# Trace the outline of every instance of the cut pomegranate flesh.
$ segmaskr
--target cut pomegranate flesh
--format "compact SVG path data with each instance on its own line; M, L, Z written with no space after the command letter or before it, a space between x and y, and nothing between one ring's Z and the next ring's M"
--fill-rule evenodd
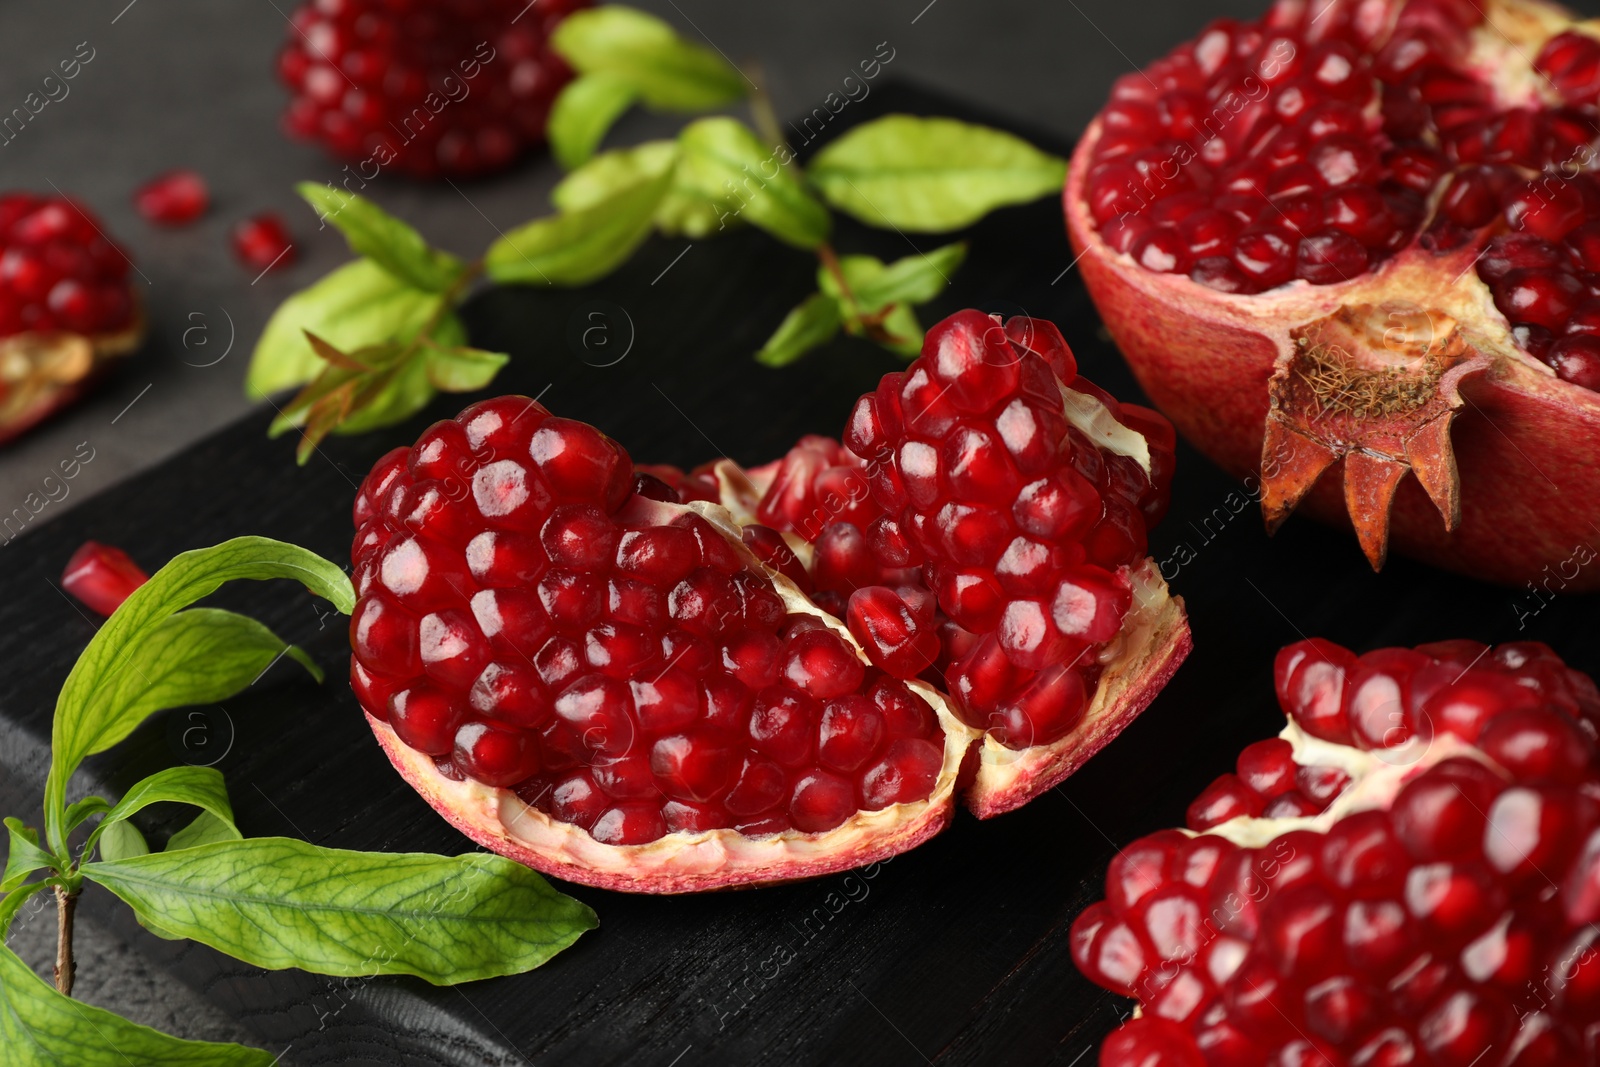
M293 239L286 225L280 217L272 213L263 213L241 221L234 227L231 237L232 248L237 259L249 269L260 272L282 269L292 265L295 259Z
M1105 900L1090 906L1073 924L1073 955L1083 973L1109 990L1138 999L1141 1013L1102 1048L1101 1065L1416 1064L1583 1065L1600 1055L1600 958L1595 936L1600 916L1600 696L1590 678L1568 668L1545 646L1526 642L1492 649L1466 640L1356 654L1314 639L1286 648L1276 660L1277 693L1290 722L1279 738L1254 745L1190 807L1187 829L1159 831L1124 850L1109 865Z
M72 554L62 573L62 587L97 614L109 616L136 590L148 580L148 576L122 549L88 540Z
M0 443L15 437L82 395L110 358L132 352L142 339L143 325L128 277L130 262L125 253L106 236L103 224L82 206L68 197L0 193L0 365Z
M320 142L333 156L350 161L347 180L362 186L390 167L421 178L470 177L506 168L531 147L543 143L550 106L573 73L548 44L555 26L572 11L589 6L589 0L542 0L536 5L507 0L462 5L431 2L398 4L376 0L343 0L337 3L306 4L294 10L285 45L278 58L278 75L292 97L282 123L293 137Z
M1532 497L1589 500L1591 471L1546 457L1600 429L1600 344L1600 181L1591 173L1600 108L1595 37L1560 8L1533 0L1279 0L1256 22L1219 21L1142 72L1124 76L1078 148L1066 193L1068 223L1091 294L1145 389L1197 446L1240 476L1260 475L1268 524L1274 529L1301 501L1320 518L1348 517L1374 567L1384 561L1393 528L1403 552L1484 577L1521 584L1569 556L1596 516L1587 510L1569 521Z
M204 214L209 206L209 190L202 176L193 170L177 169L158 176L139 188L134 195L135 209L146 219L166 226L181 226L192 222Z
M1106 743L1151 700L1190 648L1182 610L1147 561L1128 560L1072 607L1091 643L1093 667L1042 661L1014 691L997 691L1008 716L974 728L945 695L944 671L979 639L953 625L918 567L884 568L853 521L876 522L883 509L847 484L868 466L831 440L807 437L782 462L747 473L725 459L704 473L635 465L621 447L588 425L554 417L528 398L508 397L477 404L378 461L356 497L352 686L392 761L425 798L480 844L566 878L625 890L671 892L796 878L857 865L910 848L948 823L957 791L980 817L1011 809L1060 780ZM1074 397L1112 422L1113 400L1052 385L1058 412ZM833 506L810 544L789 528ZM1131 447L1142 435L1090 421L1102 438ZM1131 507L1166 490L1128 478ZM1045 737L1035 723L1071 719Z

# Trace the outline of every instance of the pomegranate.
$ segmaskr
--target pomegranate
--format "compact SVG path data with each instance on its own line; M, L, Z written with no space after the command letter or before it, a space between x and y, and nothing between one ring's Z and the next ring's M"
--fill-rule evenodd
M148 580L148 576L122 549L90 540L84 543L71 556L62 573L62 588L101 616L109 616L136 590Z
M1300 505L1322 520L1350 524L1375 568L1389 549L1486 579L1519 584L1592 553L1600 470L1570 444L1600 435L1600 183L1591 173L1600 101L1600 41L1591 25L1539 0L1281 0L1257 23L1220 21L1143 72L1123 77L1078 146L1064 198L1068 227L1088 289L1143 387L1186 437L1237 477L1258 477L1269 531ZM1580 568L1569 589L1600 589L1600 570Z
M18 435L81 395L110 359L130 353L142 340L144 324L128 279L130 260L107 236L99 220L71 198L20 193L0 194L0 443Z
M857 402L842 444L823 437L806 437L780 462L751 472L747 482L719 467L729 509L739 516L753 552L781 571L786 550L803 560L815 602L847 623L872 662L898 677L920 677L950 694L958 718L987 734L969 803L982 817L1010 810L1067 776L1118 732L1143 704L1112 718L1093 714L1102 671L1181 619L1181 604L1169 600L1156 567L1145 559L1146 528L1166 511L1176 435L1159 413L1119 403L1077 374L1072 352L1053 323L1022 317L1009 320L965 310L931 328L920 357ZM759 537L762 525L798 539L790 546Z
M635 467L625 450L590 426L553 416L529 398L507 397L478 403L379 460L356 496L352 686L381 744L401 774L452 823L483 846L565 879L628 891L678 892L797 879L869 863L917 845L949 823L958 796L981 817L1010 809L1058 781L1111 738L1152 699L1190 648L1182 607L1147 563L1109 570L1120 629L995 698L1023 718L1058 689L1073 713L1066 729L1033 740L952 700L937 666L978 635L955 635L916 567L886 568L836 521L806 539L756 521L758 511L787 527L814 485L789 495L776 471L814 453L867 469L835 442L809 437L785 461L747 473L726 459L701 472ZM1064 417L1054 448L1135 448L1131 429L1070 443ZM832 568L873 576L849 594ZM1051 377L1058 410L1071 391ZM1112 403L1097 400L1099 419L1114 421Z
M504 169L531 147L543 144L550 106L573 73L548 44L555 26L572 11L589 6L589 0L496 0L467 4L422 0L400 4L384 0L320 0L300 6L290 16L291 28L278 59L278 76L293 94L283 122L291 136L320 142L333 156L349 161L346 171L362 185L391 167L419 178L470 177Z
M1091 905L1073 924L1073 955L1083 973L1107 989L1139 1000L1139 1014L1102 1046L1101 1067L1411 1064L1575 1067L1600 1062L1600 696L1589 677L1568 668L1545 645L1456 641L1356 655L1324 640L1306 640L1283 650L1276 661L1276 689L1289 723L1278 738L1252 744L1188 809L1187 829L1159 831L1123 850L1110 864L1104 901Z

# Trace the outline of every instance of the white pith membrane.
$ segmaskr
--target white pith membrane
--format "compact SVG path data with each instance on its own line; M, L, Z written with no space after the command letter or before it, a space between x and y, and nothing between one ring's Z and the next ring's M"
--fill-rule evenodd
M138 294L129 287L133 310L128 325L112 332L88 336L68 331L33 332L27 331L0 338L0 442L22 432L83 391L118 359L137 350L144 338L147 325Z
M1369 810L1389 810L1403 786L1446 759L1462 757L1479 762L1509 782L1512 777L1481 750L1451 733L1440 733L1428 739L1415 735L1399 746L1371 751L1333 743L1309 735L1292 719L1278 736L1292 745L1294 762L1301 767L1335 767L1350 777L1350 784L1321 812L1313 816L1272 818L1239 816L1201 832L1179 828L1186 836L1216 835L1242 848L1259 849L1287 833L1302 830L1326 834L1333 825L1350 815Z

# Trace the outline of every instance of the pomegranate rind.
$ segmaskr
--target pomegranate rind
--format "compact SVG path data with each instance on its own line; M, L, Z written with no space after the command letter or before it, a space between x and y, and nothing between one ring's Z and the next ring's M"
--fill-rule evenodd
M1219 293L1180 275L1149 272L1105 243L1094 224L1085 197L1085 185L1103 124L1093 121L1075 151L1063 199L1068 232L1089 294L1144 391L1186 439L1233 476L1257 485L1293 457L1263 454L1270 405L1269 380L1292 354L1293 330L1353 306L1399 303L1442 312L1461 324L1466 343L1489 358L1489 370L1460 383L1464 405L1454 421L1452 438L1460 486L1461 522L1453 532L1416 478L1404 478L1396 488L1389 517L1389 544L1395 552L1481 579L1511 585L1552 580L1568 592L1600 590L1600 568L1586 567L1595 555L1590 543L1600 520L1600 471L1574 443L1600 439L1600 394L1557 379L1552 371L1517 348L1488 288L1469 267L1476 250L1436 257L1413 247L1362 278L1325 287L1297 281L1254 297ZM1305 498L1299 509L1326 523L1351 528L1343 484L1343 463L1334 463Z
M964 755L979 735L956 717L944 696L922 682L904 683L933 708L943 735L943 765L927 799L857 813L835 829L815 835L795 830L752 838L731 829L672 833L643 845L608 845L595 840L582 828L556 820L525 803L514 791L442 775L431 757L407 747L387 724L367 714L368 723L395 769L448 822L479 845L542 872L567 881L616 891L671 894L782 883L860 867L905 852L945 829L954 814L956 785ZM843 623L817 608L791 581L759 562L742 544L734 518L722 507L704 502L676 505L636 498L629 506L630 522L666 521L685 512L699 514L717 528L751 568L766 575L790 613L808 613L821 619L851 647L865 665L869 661Z
M83 396L116 359L134 352L144 340L147 323L137 301L137 294L129 291L135 302L133 315L128 325L112 332L88 336L68 331L24 332L0 338L0 445L19 436Z
M1170 595L1156 565L1148 559L1129 573L1134 606L1123 621L1123 630L1108 649L1100 682L1083 720L1071 733L1051 744L1013 751L986 734L979 748L975 775L965 794L965 805L982 820L1016 809L1067 778L1115 738L1152 702L1192 650L1192 637L1181 597Z

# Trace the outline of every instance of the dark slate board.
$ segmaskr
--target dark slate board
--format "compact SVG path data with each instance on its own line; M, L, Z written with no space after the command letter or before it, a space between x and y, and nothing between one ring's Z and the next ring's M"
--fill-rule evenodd
M963 813L941 838L875 869L780 888L672 899L570 889L598 911L603 925L539 972L442 991L411 980L335 981L295 972L264 973L194 945L166 943L142 932L100 891L86 903L296 1064L748 1064L1079 1064L1128 1007L1076 975L1068 951L1070 921L1093 898L1116 844L1181 819L1185 805L1243 746L1280 728L1269 679L1274 651L1301 635L1322 635L1360 649L1454 637L1546 640L1577 667L1600 670L1594 597L1541 601L1398 560L1374 576L1349 537L1297 520L1269 542L1246 491L1190 450L1182 449L1172 514L1154 536L1153 551L1191 607L1197 652L1143 718L1075 777L1023 810L983 825ZM790 370L762 370L747 357L812 283L813 262L759 234L741 231L701 245L653 239L623 271L584 292L489 291L466 309L475 343L514 354L499 388L540 395L555 412L597 423L643 460L689 465L719 453L755 463L777 456L802 432L837 433L854 398L897 364L864 343L843 339ZM9 811L34 809L45 769L22 754L48 737L53 696L94 626L53 586L67 556L87 536L118 543L147 564L242 533L273 535L345 560L353 488L376 457L462 405L446 397L406 427L327 444L305 469L293 466L291 441L266 441L266 416L252 417L5 547L8 596L0 600L0 661L10 664L0 798ZM334 678L320 690L283 665L227 707L171 712L92 765L86 775L115 790L180 758L208 763L218 750L246 834L293 834L333 847L460 852L469 846L398 780L373 741L344 683L344 620L322 615L306 592L277 583L225 591L219 601L254 614L312 651ZM965 306L1048 317L1061 324L1088 375L1124 398L1138 395L1075 274L1056 203L1001 211L972 231L973 254L927 320ZM970 109L911 88L884 86L836 127L890 110L970 115ZM841 226L838 246L894 258L939 241ZM609 327L610 348L581 344L584 329Z

